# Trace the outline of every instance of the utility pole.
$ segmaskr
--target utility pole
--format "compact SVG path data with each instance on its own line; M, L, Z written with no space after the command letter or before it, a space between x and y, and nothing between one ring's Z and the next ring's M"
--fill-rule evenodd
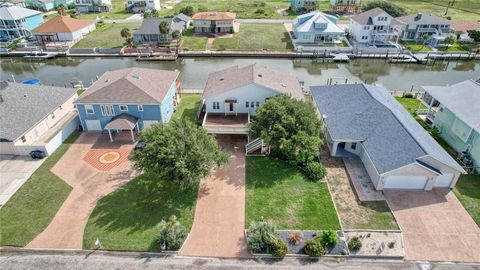
M453 6L455 2L455 0L451 1L449 1L449 2L446 9L444 16L447 16L449 8L452 7L453 7Z

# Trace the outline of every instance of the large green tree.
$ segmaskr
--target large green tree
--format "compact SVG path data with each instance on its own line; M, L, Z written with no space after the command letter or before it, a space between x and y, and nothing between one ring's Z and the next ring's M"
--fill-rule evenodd
M470 38L471 38L476 42L480 42L480 30L468 30L467 32Z
M155 124L150 127L143 130L139 140L145 141L145 147L141 150L137 150L132 153L131 157L136 167L142 170L155 173L167 180L174 181L186 186L194 184L203 177L208 176L212 167L222 165L228 161L229 156L219 145L213 136L209 135L205 130L192 122L180 119L175 119L166 124Z
M312 103L296 99L286 94L282 94L274 97L268 100L256 110L256 114L249 126L249 136L252 138L262 138L270 147L273 156L286 160L299 166L304 167L318 156L321 144L320 133L322 124L317 115L316 110Z
M405 9L389 1L381 0L376 0L368 2L363 6L362 11L367 11L378 7L382 9L390 15L394 17L397 17L406 15L406 13Z

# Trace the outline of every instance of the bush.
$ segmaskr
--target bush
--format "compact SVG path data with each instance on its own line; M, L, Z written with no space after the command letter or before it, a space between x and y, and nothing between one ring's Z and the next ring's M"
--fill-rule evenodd
M325 249L321 242L317 239L313 239L313 240L307 240L304 249L304 253L311 257L319 257L325 254Z
M288 251L288 247L286 243L281 239L277 237L275 237L274 236L273 241L270 246L271 254L272 256L279 257L285 257Z
M354 251L355 252L360 250L362 246L362 243L360 239L356 236L353 236L348 242L348 247L350 251Z
M164 219L159 223L160 230L159 234L157 238L157 241L160 247L160 250L164 251L166 250L170 251L174 251L179 250L187 235L187 232L184 226L179 223L176 216L172 215L166 223Z
M182 8L179 10L179 13L182 13L190 17L192 17L194 14L194 8L191 6L187 6Z
M326 174L326 169L322 164L313 161L308 163L307 164L303 169L305 175L310 179L315 182L320 180L324 178Z
M390 242L388 244L388 248L393 249L395 246L395 241Z
M413 98L413 94L411 93L404 93L403 96L405 98Z
M276 230L274 226L265 221L261 221L257 222L252 222L249 227L247 233L247 245L250 250L255 253L262 253L264 252L269 253L271 247L276 237L275 234Z
M338 237L337 233L333 230L324 230L321 235L320 237L320 241L324 247L328 247L335 246L338 242Z
M406 15L406 13L405 9L391 2L383 0L373 0L375 1L368 2L362 9L362 11L367 11L378 7L382 9L390 15L394 17L398 17Z
M256 9L254 13L259 14L265 14L265 10L263 8L259 8L257 9Z
M303 233L300 231L294 231L296 232L291 232L289 235L289 241L294 245L296 245L300 243L303 238Z

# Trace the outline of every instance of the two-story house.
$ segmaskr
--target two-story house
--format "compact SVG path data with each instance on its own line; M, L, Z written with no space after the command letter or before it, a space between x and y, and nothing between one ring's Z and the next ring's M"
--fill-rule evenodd
M341 42L345 35L344 31L336 25L337 19L335 16L329 15L316 10L299 16L293 21L293 41L296 45L301 44L320 44Z
M346 13L356 13L360 10L361 4L361 0L330 0L330 5L332 10L337 12Z
M74 2L76 11L81 12L79 13L100 12L108 12L110 11L112 7L111 0L75 0Z
M234 33L234 22L236 17L236 13L226 12L201 12L199 13L195 13L192 18L193 22L194 30L195 33Z
M167 123L172 116L178 101L177 91L180 87L179 75L178 71L138 68L127 68L118 70L106 72L85 91L75 102L80 118L81 125L85 131L108 131L110 135L111 140L113 140L113 134L124 130L130 131L134 141L133 131L139 132L143 129L155 123Z
M125 3L125 7L128 12L137 13L143 13L147 11L156 10L160 10L161 6L160 4L160 0L127 0Z
M153 45L159 43L167 43L172 41L172 32L177 31L183 33L187 30L190 23L191 18L181 13L172 18L148 18L144 19L140 28L133 33L133 39L136 44L149 44ZM169 25L169 34L164 34L160 33L159 26L161 22L167 22Z
M400 23L386 12L380 8L375 8L355 15L350 18L349 29L349 33L354 40L360 43L365 43L375 45L388 43L390 41L397 43L403 25Z
M37 27L43 23L43 16L41 12L12 5L13 4L7 3L2 3L0 6L0 39L5 41L6 40L12 40L18 38L29 37L32 35L30 31Z
M318 0L285 0L290 3L290 5L289 9L295 13L300 14L301 14L313 11L318 9Z
M74 0L26 0L25 2L27 6L27 7L38 10L45 11L49 11L57 9L60 5L62 5L66 8L74 3Z
M423 41L423 36L425 35L429 36L428 44L435 47L442 44L444 39L453 31L452 22L448 20L432 14L428 14L416 13L418 14L406 15L408 16L397 17L396 19L405 25L402 33L400 39L407 41Z

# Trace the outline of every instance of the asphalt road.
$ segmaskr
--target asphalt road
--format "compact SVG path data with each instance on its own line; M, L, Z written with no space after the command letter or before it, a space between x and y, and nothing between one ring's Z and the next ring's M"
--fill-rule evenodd
M171 257L160 257L156 256L152 257L147 254L114 255L71 253L64 254L52 253L35 254L23 253L18 254L7 252L2 252L0 256L0 269L7 270L13 269L17 270L28 269L48 269L69 270L86 269L93 270L140 269L144 270L155 269L169 269L173 270L180 269L317 269L378 270L382 269L399 270L461 270L480 269L480 265L442 264L437 264L391 261L381 261L357 259L342 260L338 260L331 258L324 258L317 260L286 258L282 260L261 259L251 260L237 260L227 259Z

